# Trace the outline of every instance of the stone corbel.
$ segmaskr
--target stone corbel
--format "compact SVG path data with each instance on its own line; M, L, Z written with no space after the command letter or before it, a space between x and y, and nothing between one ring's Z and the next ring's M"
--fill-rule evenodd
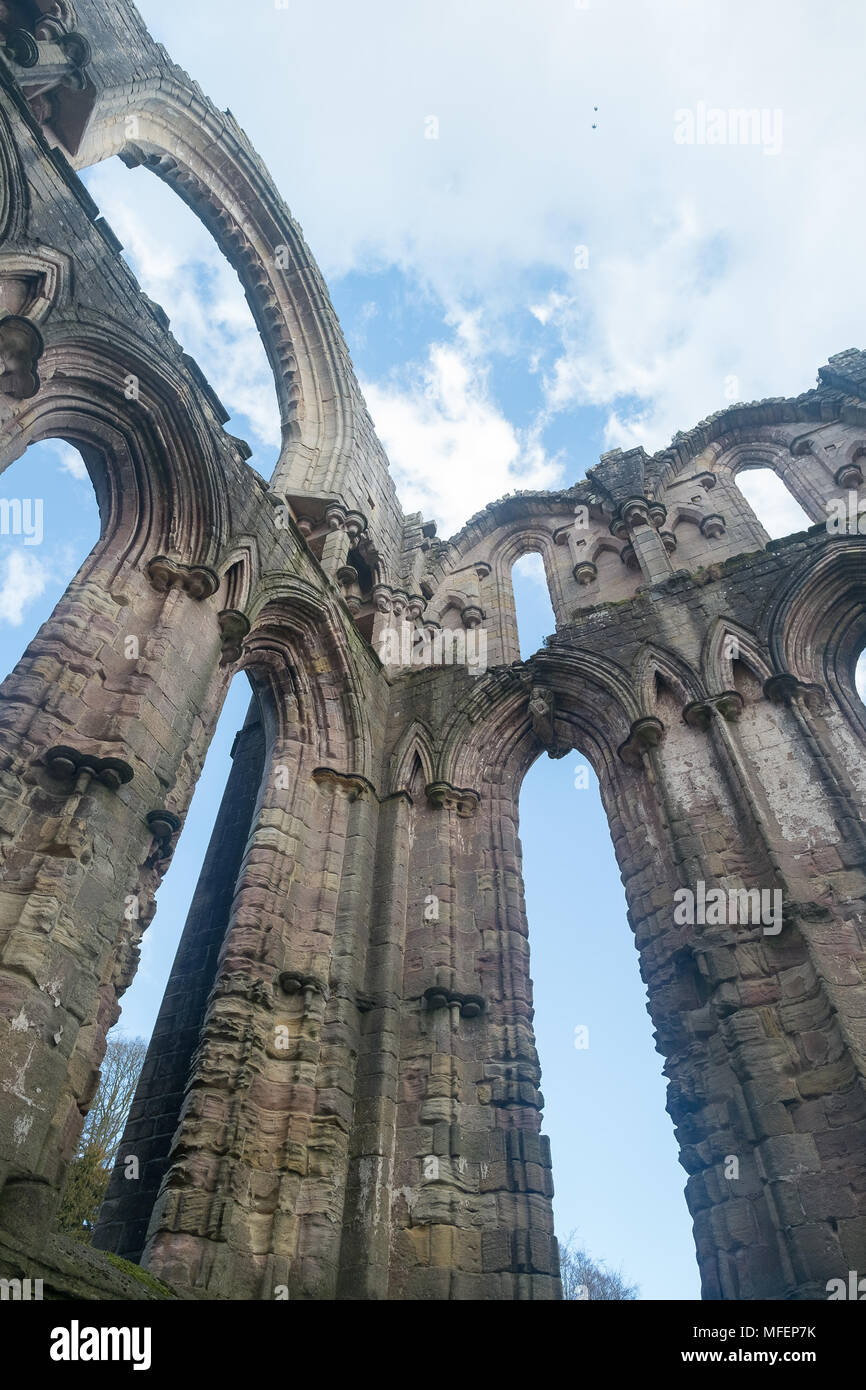
M165 809L159 809L148 812L145 819L157 846L156 858L165 859L171 855L171 839L181 827L181 819L172 812Z
M553 691L546 687L534 686L531 691L528 706L533 732L545 748L551 758L558 759L566 756L571 747L557 738L555 732L555 696Z
M836 472L834 478L836 485L847 490L858 490L863 483L863 472L857 461L844 463Z
M475 604L468 604L462 609L461 618L463 627L468 630L472 630L479 627L484 620L485 616L484 610L479 606Z
M744 698L735 690L726 690L715 696L711 696L706 699L692 702L683 709L683 720L691 727L706 731L710 725L715 711L730 723L738 720L744 706Z
M424 991L423 999L424 1005L427 1011L433 1012L448 1008L456 1008L462 1018L476 1018L484 1011L484 999L480 996L459 994L438 986L433 986Z
M764 694L772 703L789 705L795 702L804 704L810 713L817 713L823 708L825 701L825 691L820 685L803 682L791 673L783 672L771 676L764 684Z
M480 795L473 790L456 788L446 781L437 781L427 785L426 792L428 802L436 808L455 809L459 817L468 818L475 814L480 803Z
M725 518L720 514L707 514L700 520L699 527L702 535L708 539L714 539L724 534L726 529Z
M343 773L331 768L320 767L313 770L312 777L315 783L322 788L329 788L333 791L343 795L351 804L367 793L375 794L375 790L370 782L361 775L352 773Z
M250 631L250 622L244 614L238 610L226 609L217 614L221 640L221 666L233 664L240 658L243 640Z
M363 601L360 587L358 570L347 564L340 567L337 571L336 577L342 591L345 601L351 612L355 613L361 608Z
M596 581L598 573L596 564L590 561L582 561L574 565L573 570L573 576L577 583L582 587L588 586Z
M134 774L130 764L114 756L102 757L64 745L58 745L48 750L44 755L42 761L52 777L57 781L68 785L70 790L83 792L91 779L95 779L112 791L132 780Z
M211 597L219 587L219 577L211 568L201 565L190 565L181 563L163 555L157 555L147 562L146 573L150 583L157 592L167 592L176 588L198 601Z
M622 540L628 539L632 531L643 526L647 526L659 531L666 518L666 508L659 502L651 501L645 497L632 496L628 498L618 506L609 527L611 534Z
M642 766L644 754L660 745L666 728L660 719L650 716L638 719L632 724L629 736L618 749L618 754L623 762L631 766Z
M44 351L44 341L38 328L28 319L16 314L9 314L0 321L0 394L16 399L28 399L35 395L40 385L36 364Z
M281 990L288 995L304 994L305 1006L308 1006L312 995L317 994L326 1002L329 998L329 990L326 982L318 977L291 970L280 972L278 982Z

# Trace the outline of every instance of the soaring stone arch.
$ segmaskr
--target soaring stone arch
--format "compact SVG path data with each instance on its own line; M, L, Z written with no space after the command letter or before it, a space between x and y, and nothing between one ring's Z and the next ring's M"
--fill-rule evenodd
M197 1297L532 1300L560 1295L534 1030L517 818L519 784L535 757L578 749L594 765L622 874L679 1141L706 1298L820 1299L830 1280L865 1266L864 1041L866 719L853 694L853 664L866 636L859 513L866 432L866 357L852 348L830 359L814 388L793 399L733 405L675 437L661 452L611 450L573 487L500 498L445 542L419 513L403 517L319 271L248 139L153 42L129 0L77 0L80 31L65 69L34 25L21 50L87 94L59 123L13 56L0 85L1 464L54 434L77 443L91 469L104 518L101 542L0 692L0 1001L0 1266L17 1278L43 1269L63 1287L46 1234L113 1024L232 674L246 669L255 693L122 1152L145 1163L138 1190L116 1173L96 1243L131 1255ZM82 167L112 153L149 166L190 202L241 274L268 350L280 395L285 447L270 491L247 464L245 447L224 434L225 411L119 257L117 242L69 165L50 150L56 136ZM817 524L844 498L848 523L770 542L737 492L736 474L751 461L776 467ZM527 547L543 551L558 629L529 662L516 661L504 569ZM430 635L441 618L489 636L487 668L396 660L385 667L376 644L387 619ZM94 1255L92 1288L114 1287Z
M75 164L80 169L116 154L130 167L140 165L153 171L187 203L205 225L240 278L272 368L282 424L282 450L272 483L279 493L294 499L303 497L309 509L314 498L341 497L347 505L368 512L367 496L357 479L357 465L362 456L376 455L381 466L370 479L386 540L393 541L394 495L381 447L375 437L325 284L298 225L231 113L219 112L176 68L135 86L103 90Z

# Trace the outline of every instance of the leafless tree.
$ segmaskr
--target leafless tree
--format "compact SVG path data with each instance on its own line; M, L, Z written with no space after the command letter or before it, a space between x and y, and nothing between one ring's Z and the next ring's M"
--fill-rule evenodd
M621 1271L610 1271L602 1261L594 1261L583 1247L578 1244L575 1233L571 1232L567 1240L560 1243L560 1263L564 1301L633 1301L639 1298L639 1286L627 1283Z
M108 1041L98 1088L84 1125L77 1156L70 1166L59 1209L58 1224L60 1230L86 1243L90 1241L100 1206L102 1202L146 1053L147 1043L141 1038L128 1038L121 1035L110 1035Z

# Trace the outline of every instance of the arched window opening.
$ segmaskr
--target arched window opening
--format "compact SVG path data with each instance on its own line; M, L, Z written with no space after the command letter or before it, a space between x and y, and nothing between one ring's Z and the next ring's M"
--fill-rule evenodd
M861 653L857 661L855 669L855 687L858 695L862 702L866 705L866 649Z
M520 821L534 997L534 1019L545 1103L543 1130L550 1138L555 1177L554 1211L556 1232L562 1242L572 1230L594 1257L622 1270L627 1282L640 1285L640 1298L693 1299L700 1296L690 1219L683 1195L685 1177L679 1164L674 1129L665 1111L666 1091L633 940L626 924L626 903L595 773L580 752L558 761L540 757L526 775L520 797Z
M545 638L556 631L556 622L541 554L527 553L520 557L512 566L512 581L520 656L524 660L528 658L542 646Z
M778 539L809 528L813 523L780 477L768 467L744 468L737 473L736 480L741 492L770 539Z
M76 448L62 440L49 440L31 445L23 457L5 471L0 482L0 676L12 671L38 628L46 621L99 538L100 520L95 494L82 456Z
M237 275L195 213L170 188L145 169L126 169L117 158L82 173L85 184L124 246L123 254L146 294L166 311L174 337L196 362L231 416L225 430L246 440L253 451L250 463L266 480L271 476L280 449L280 420L272 372L250 308Z

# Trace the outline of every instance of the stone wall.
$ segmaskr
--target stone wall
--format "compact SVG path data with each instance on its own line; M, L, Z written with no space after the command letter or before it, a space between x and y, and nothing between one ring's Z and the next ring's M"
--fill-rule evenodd
M802 397L731 406L653 454L612 451L575 487L495 501L447 542L418 513L403 517L324 284L300 231L246 136L151 39L128 0L78 0L74 22L12 3L0 34L0 466L19 460L30 442L60 436L81 448L99 499L103 531L93 552L0 690L0 1242L78 1288L51 1244L50 1225L113 1026L232 675L244 670L256 693L153 1039L96 1239L187 1295L226 1298L554 1299L560 1296L516 814L522 779L535 758L579 749L596 770L623 879L685 1171L706 1298L819 1299L829 1280L866 1266L863 744L866 713L854 690L854 664L866 641L866 542L855 519L866 451L866 354L840 352ZM274 370L283 428L283 451L269 487L251 469L247 446L223 432L226 412L121 259L116 240L73 171L112 154L152 169L195 209L239 273ZM519 661L510 568L528 550L543 555L557 631L530 661ZM771 543L736 485L740 470L772 467L815 522L807 533ZM57 84L35 81L57 58L57 24L69 25ZM850 509L845 526L826 525L838 502ZM127 1155L139 1158L139 1180L121 1176Z

